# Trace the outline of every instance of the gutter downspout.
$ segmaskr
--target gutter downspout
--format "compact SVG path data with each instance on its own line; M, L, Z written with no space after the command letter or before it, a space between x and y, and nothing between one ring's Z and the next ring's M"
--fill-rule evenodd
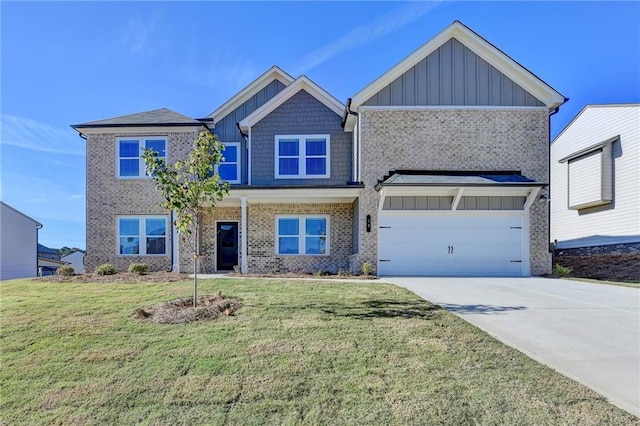
M173 272L174 268L174 243L175 245L174 237L175 237L174 233L173 214L173 210L171 210L170 213L170 225L171 237L170 242L171 240L170 251L171 255L170 256L170 266L169 270L165 271L170 273Z
M356 182L360 182L360 131L359 130L360 124L358 119L357 124L355 131L356 134L354 151L355 155L355 161L354 168L355 172L354 181ZM359 113L352 110L351 107L352 102L352 98L348 98L346 106L346 113L343 119L342 123L342 127L345 127L348 115L352 115L359 118Z
M551 249L551 183L551 128L551 117L559 112L561 106L568 102L570 98L564 97L563 103L559 105L552 111L548 115L548 142L549 146L548 155L548 166L549 164L548 177L549 186L548 195L547 212L549 220L549 224L547 230L548 252L552 253L552 266L554 261L555 251Z
M38 263L38 247L37 247L39 243L39 232L38 232L43 226L42 224L38 224L37 226L36 224L36 267L35 269L36 273L36 277L40 277L40 273Z

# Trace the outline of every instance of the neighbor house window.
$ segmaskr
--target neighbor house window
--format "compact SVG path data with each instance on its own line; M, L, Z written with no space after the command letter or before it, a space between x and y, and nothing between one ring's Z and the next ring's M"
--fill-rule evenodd
M166 160L166 150L167 142L165 138L159 137L150 137L146 138L118 138L117 143L117 153L118 157L117 164L117 176L121 178L137 178L146 177L146 169L144 160L141 157L146 149L151 149L157 152L159 157Z
M280 255L327 255L329 244L329 220L328 216L278 216L276 219L277 234L276 241L276 253Z
M237 184L241 183L240 170L240 143L224 143L225 147L224 151L222 152L224 159L217 167L217 171L221 179L231 184Z
M568 169L568 208L578 210L611 203L613 199L613 165L612 144L619 138L617 136L558 160L562 163L566 161Z
M123 255L165 255L167 252L167 221L166 217L160 216L146 216L140 217L128 216L118 217L117 228L118 226L118 254Z
M329 135L277 135L275 138L275 178L330 178L330 139Z

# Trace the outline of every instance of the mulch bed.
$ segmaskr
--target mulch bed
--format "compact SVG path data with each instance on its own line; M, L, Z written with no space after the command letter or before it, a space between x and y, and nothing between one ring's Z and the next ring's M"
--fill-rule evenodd
M166 272L154 272L146 273L141 275L127 272L119 272L116 274L110 275L84 274L69 276L54 275L43 277L34 278L34 280L40 281L60 283L131 283L154 282L174 282L188 280L192 279L186 274L181 274Z
M234 315L236 311L242 307L242 303L238 300L233 298L228 298L219 293L215 295L203 296L198 297L197 307L193 307L193 297L183 298L159 303L148 307L135 309L131 316L140 320L153 322L159 324L174 324L216 319L223 316L230 316Z
M633 253L631 254L610 254L583 256L556 256L554 260L554 265L558 264L572 269L570 276L575 277L601 280L627 282L640 282L640 253Z
M247 273L245 274L232 272L227 276L236 277L265 278L289 278L322 279L338 279L361 280L377 280L379 277L372 275L361 275L339 274L325 273L319 274L299 272L299 273L292 272L280 273Z

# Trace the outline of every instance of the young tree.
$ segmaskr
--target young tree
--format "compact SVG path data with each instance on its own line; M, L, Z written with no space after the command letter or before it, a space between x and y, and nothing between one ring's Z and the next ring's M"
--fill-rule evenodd
M161 206L176 213L174 224L179 232L189 244L189 248L194 252L193 306L197 306L198 264L201 253L201 220L205 209L212 208L229 193L229 184L221 180L215 168L223 159L222 153L224 146L214 134L207 130L202 130L194 143L187 160L179 160L172 164L165 164L164 158L160 158L158 152L148 149L143 155L147 171L155 183L158 190L162 192L165 199Z

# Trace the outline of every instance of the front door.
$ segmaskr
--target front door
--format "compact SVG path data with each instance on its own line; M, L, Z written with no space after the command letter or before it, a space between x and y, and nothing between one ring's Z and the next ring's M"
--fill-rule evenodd
M217 253L216 257L217 265L217 270L233 270L234 266L238 265L238 222L217 222L216 229L217 240L216 245L216 249Z

